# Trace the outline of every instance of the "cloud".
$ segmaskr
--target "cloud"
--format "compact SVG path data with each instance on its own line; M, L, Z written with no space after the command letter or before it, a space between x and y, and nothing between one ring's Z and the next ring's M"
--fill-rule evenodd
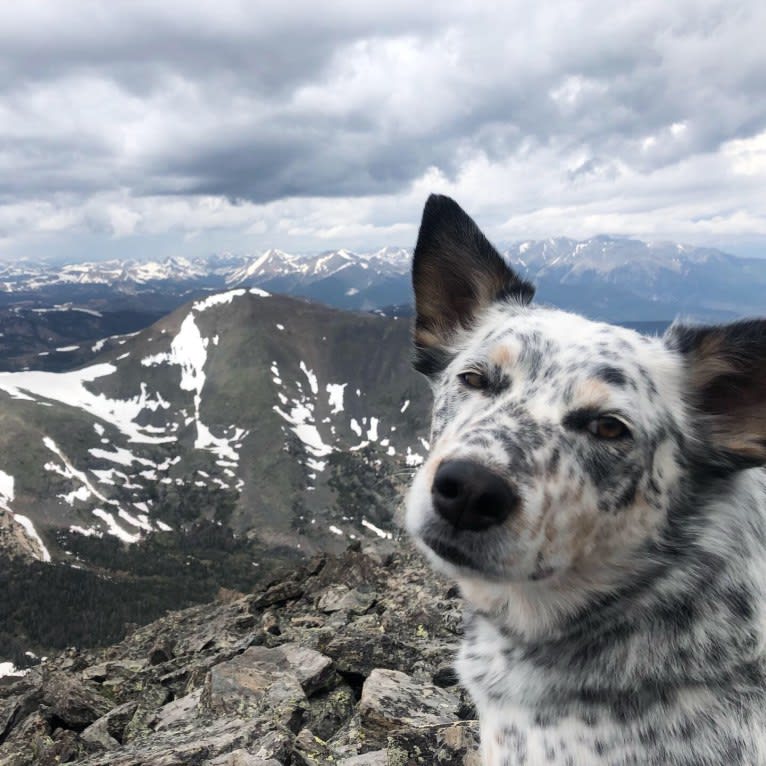
M714 244L766 241L758 191L766 179L762 146L766 129L766 54L759 36L766 25L766 6L758 2L647 2L634 6L597 2L543 4L442 2L437 15L427 3L267 2L164 3L131 1L58 3L52 0L0 8L0 250L16 254L45 243L92 234L117 238L201 235L200 248L240 239L241 250L274 244L310 249L333 245L364 246L412 240L423 195L434 188L452 193L499 237L616 233L714 240Z

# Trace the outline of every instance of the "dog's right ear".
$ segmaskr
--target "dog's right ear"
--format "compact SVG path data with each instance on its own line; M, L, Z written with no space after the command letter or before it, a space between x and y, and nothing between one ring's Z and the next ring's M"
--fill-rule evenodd
M416 318L414 337L415 353L414 367L426 376L441 371L449 361L448 344L457 330L469 327L479 312L496 301L510 299L522 304L528 304L534 296L534 287L516 275L482 233L474 222L455 201L446 196L431 195L426 202L413 259L413 284L415 296Z

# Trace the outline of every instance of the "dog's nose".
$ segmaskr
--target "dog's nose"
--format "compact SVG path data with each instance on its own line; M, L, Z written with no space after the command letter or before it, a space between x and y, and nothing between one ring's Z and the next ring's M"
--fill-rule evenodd
M432 499L435 509L439 515L459 530L481 531L503 522L519 504L519 497L510 484L497 474L478 463L466 460L449 460L441 463L436 472L432 486Z

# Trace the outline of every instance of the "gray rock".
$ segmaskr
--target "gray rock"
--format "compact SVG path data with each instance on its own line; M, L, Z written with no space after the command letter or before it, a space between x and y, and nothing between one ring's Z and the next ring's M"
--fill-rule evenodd
M84 668L81 673L83 680L103 683L110 679L117 679L122 680L134 675L142 670L147 664L145 660L126 660L122 661L114 661L104 662Z
M264 592L251 601L251 608L253 611L280 604L296 599L303 595L304 589L301 583L289 580L284 582L273 585Z
M274 759L265 760L254 755L243 749L238 749L229 753L223 754L211 759L203 761L203 766L281 766L280 762Z
M137 709L137 702L133 701L116 707L87 727L80 735L85 742L106 749L112 749L119 746L122 742L125 729Z
M363 727L371 740L385 745L385 738L388 733L397 728L415 729L431 725L444 725L456 721L460 702L455 696L430 683L419 682L404 673L395 670L375 669L364 683L359 709Z
M172 701L164 705L159 709L154 717L149 720L148 727L155 731L160 731L174 726L181 722L187 722L197 717L198 709L203 689L198 689L185 696Z
M305 694L310 696L327 685L333 679L334 675L332 660L318 652L296 643L289 643L279 647L277 651L281 652L303 687Z
M287 762L293 749L294 734L288 730L284 729L279 729L270 732L259 739L250 749L255 757L259 758L266 762L276 761L283 762Z
M131 742L149 730L149 722L156 716L156 711L168 701L170 695L168 689L157 684L147 684L135 700L136 706L134 714L124 728L122 742Z
M215 665L208 674L200 702L202 711L216 715L234 715L251 718L267 715L274 722L295 730L299 727L308 708L308 703L301 685L294 672L284 669L289 667L284 655L276 650L267 650L262 647L252 647L231 660Z
M341 759L338 763L338 766L389 766L389 760L386 750L376 750L364 754Z
M319 598L317 604L318 609L327 613L339 611L344 611L360 615L368 611L377 599L377 593L368 587L362 586L352 589L341 583L325 590Z
M82 730L109 711L114 706L99 690L96 686L79 681L76 677L60 672L52 673L45 681L42 690L42 704L49 708L49 715L58 718L69 728L76 730Z
M430 766L482 766L479 742L479 729L477 721L462 721L445 726L440 725L403 729L392 732L388 738L388 747L389 763Z
M457 686L445 691L435 688L454 680L446 670L460 635L460 603L438 579L422 577L422 564L405 552L382 556L355 550L336 557L323 556L258 594L172 613L131 633L120 643L107 649L67 650L17 680L0 684L0 728L6 737L0 746L0 766L45 766L74 761L80 766L248 766L325 765L368 766L423 764L473 766L476 742L474 722L461 721L469 712L464 700L458 716ZM316 610L318 602L331 611Z
M318 764L324 764L333 763L337 761L336 755L327 743L307 729L303 729L296 737L294 744L293 755L293 763L297 766L318 766Z
M311 697L309 701L310 707L307 720L307 727L322 739L327 740L334 736L353 713L356 700L352 688L344 683L336 688Z

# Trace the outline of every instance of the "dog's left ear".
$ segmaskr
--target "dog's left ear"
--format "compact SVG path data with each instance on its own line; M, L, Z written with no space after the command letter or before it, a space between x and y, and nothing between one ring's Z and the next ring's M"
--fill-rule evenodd
M445 350L457 329L468 327L480 311L499 299L512 299L521 304L529 304L534 294L534 288L514 273L472 220L455 201L446 196L431 195L426 202L413 259L413 284L416 304L415 345L415 368L426 374L436 373L445 366L448 356Z
M704 435L722 467L729 470L738 470L766 464L766 320L750 320L719 326L672 326L665 335L666 343L684 356L687 370L687 384L693 409L700 416Z

